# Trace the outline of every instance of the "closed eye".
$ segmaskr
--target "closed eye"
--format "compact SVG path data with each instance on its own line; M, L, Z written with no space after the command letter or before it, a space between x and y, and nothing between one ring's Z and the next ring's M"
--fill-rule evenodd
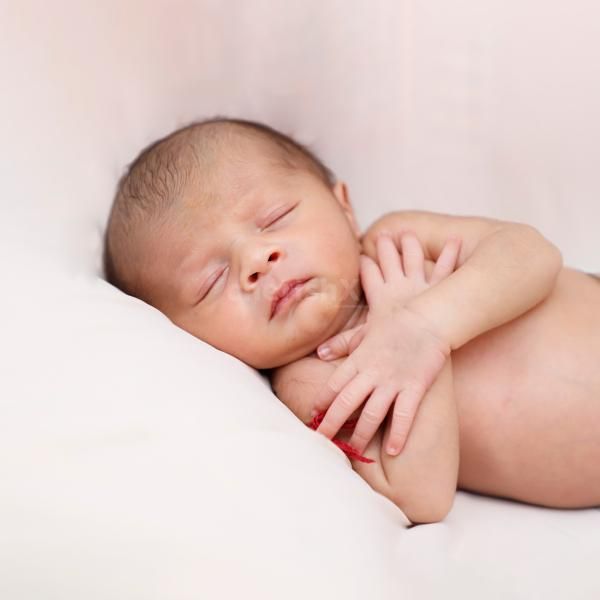
M208 285L207 289L197 303L198 304L204 300L214 288L216 284L223 274L227 271L228 267L224 267L224 268L214 274L211 278Z
M269 222L263 228L267 228L274 224L281 219L287 215L295 209L297 205L295 205L281 212L275 214L274 218L270 218Z

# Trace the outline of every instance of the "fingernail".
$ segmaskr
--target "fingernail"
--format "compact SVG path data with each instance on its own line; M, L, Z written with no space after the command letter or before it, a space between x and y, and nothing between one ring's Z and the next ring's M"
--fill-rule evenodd
M330 357L331 357L331 350L329 347L325 346L326 347L319 347L318 350L318 354L321 359L326 359Z
M387 451L389 455L394 456L398 454L398 449L395 447L392 446L388 447Z

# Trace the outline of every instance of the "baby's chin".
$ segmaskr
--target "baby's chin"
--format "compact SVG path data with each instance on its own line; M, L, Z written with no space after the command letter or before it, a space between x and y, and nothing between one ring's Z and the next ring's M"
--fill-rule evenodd
M262 362L268 365L257 368L275 368L300 359L314 352L319 345L340 331L348 320L355 307L349 304L347 299L342 300L325 293L318 293L304 299L301 305L298 305L283 331L277 333L272 355L262 357Z

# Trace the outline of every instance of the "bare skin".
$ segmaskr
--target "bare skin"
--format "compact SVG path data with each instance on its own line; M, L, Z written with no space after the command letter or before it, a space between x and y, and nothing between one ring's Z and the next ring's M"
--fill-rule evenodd
M460 454L458 488L545 506L571 508L600 505L600 335L600 281L573 269L563 267L552 291L544 301L512 321L478 336L452 353L454 396L458 413ZM285 394L287 376L284 367L277 383L279 397L305 422L310 421L309 410L318 391L341 361L329 364L314 357L306 359L301 371L295 368L293 385L298 388L299 380L310 381L310 385L303 386L302 403L287 404ZM352 461L354 467L377 491L386 492L374 466ZM381 432L370 444L365 454L379 461L383 458ZM339 433L337 438L350 442L350 433ZM366 312L362 311L358 323L366 321Z
M580 272L565 267L558 277L555 288L545 301L513 321L479 336L453 353L455 397L459 414L460 442L459 487L467 489L555 507L580 507L600 504L600 331L600 281Z
M197 203L198 190L191 184L184 201L147 249L145 279L151 303L186 331L258 369L273 369L273 385L280 399L306 423L337 364L309 356L320 344L367 317L357 304L360 249L369 254L368 233L389 223L392 230L408 227L415 233L430 261L437 261L448 235L463 240L457 271L404 306L404 324L393 329L391 341L412 342L404 352L398 383L404 386L416 377L433 378L428 391L420 401L409 435L396 431L398 420L373 437L388 411L379 412L370 432L363 410L353 436L362 432L364 454L374 456L380 465L352 465L372 487L391 498L417 522L442 519L449 509L458 480L459 487L550 506L586 506L600 504L600 480L595 466L600 464L600 376L597 366L600 362L600 283L585 275L562 267L558 251L530 227L485 219L403 211L380 220L361 238L343 181L330 188L310 172L271 166L252 143L239 139L235 149L241 160L223 162L211 203ZM344 408L334 399L319 431L331 438L359 405ZM440 372L439 344L431 342L420 358L417 350L434 337L453 355ZM398 456L387 456L381 446L394 446L403 434L406 445ZM395 367L397 362L390 344L387 359ZM379 344L370 359L379 362ZM297 296L280 292L299 288ZM460 438L460 471L458 467L458 434ZM344 362L350 364L360 347ZM277 298L295 298L286 303Z

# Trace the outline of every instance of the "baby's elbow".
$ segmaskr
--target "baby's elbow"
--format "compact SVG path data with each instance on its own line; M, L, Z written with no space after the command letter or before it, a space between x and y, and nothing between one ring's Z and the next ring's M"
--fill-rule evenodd
M540 268L547 276L547 293L550 293L554 289L558 277L563 267L563 257L561 252L558 247L546 239L546 250L543 264Z
M536 248L534 251L535 255L541 258L544 262L548 273L552 275L557 276L563 265L563 259L562 254L558 247L547 238L536 228L530 225L521 225L529 230L536 239Z
M562 253L558 247L551 243L549 243L551 247L550 254L550 262L555 281L563 267L564 263Z
M431 524L443 521L449 513L452 507L452 503L446 504L440 503L436 503L430 506L423 506L417 507L413 510L403 510L408 519L414 524Z
M409 520L414 524L429 524L442 521L446 518L453 506L456 489L451 489L439 490L426 496L420 496L410 500L398 498L393 500L404 513Z

